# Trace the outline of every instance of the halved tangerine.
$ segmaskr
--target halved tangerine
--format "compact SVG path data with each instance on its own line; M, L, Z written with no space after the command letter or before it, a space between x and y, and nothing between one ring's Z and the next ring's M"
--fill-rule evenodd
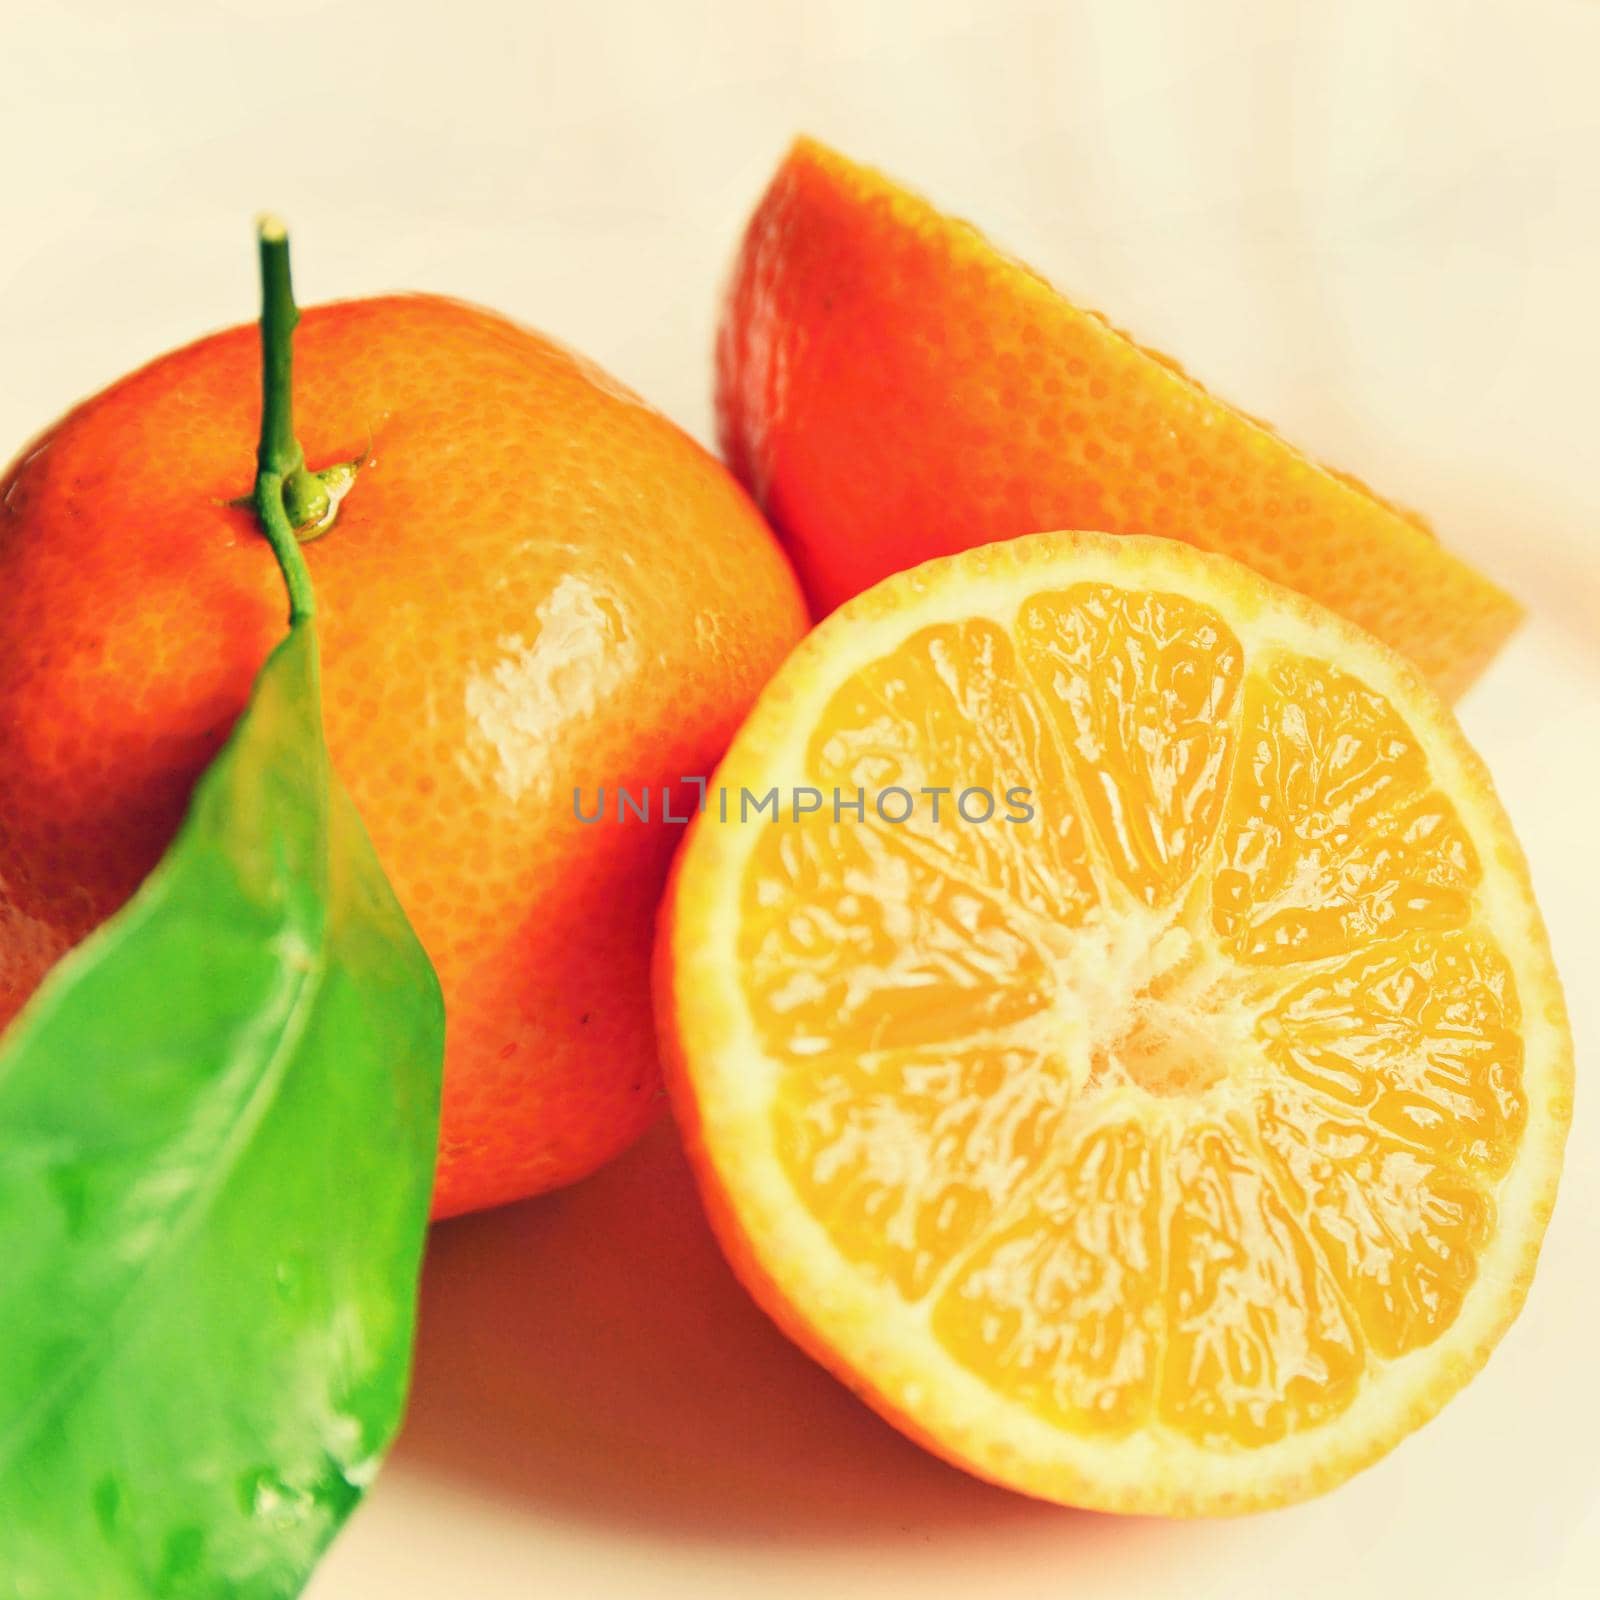
M1421 518L1309 458L1268 427L1206 390L1168 357L1142 347L982 236L885 176L807 138L788 151L747 228L730 279L717 345L717 411L725 456L782 537L819 616L886 576L940 555L1050 527L1093 526L1117 533L1164 535L1231 556L1346 616L1408 656L1451 698L1460 694L1492 659L1521 617L1516 600L1441 544Z
M790 1334L912 1436L979 1475L1052 1500L1103 1509L1192 1515L1278 1505L1336 1484L1425 1420L1479 1367L1522 1303L1556 1187L1571 1098L1571 1048L1562 999L1520 851L1481 764L1418 671L1343 620L1229 562L1168 540L1050 533L940 559L881 584L825 621L773 679L721 766L712 798L679 859L658 942L658 1016L677 1111L720 1239L750 1290ZM740 803L777 790L779 821Z

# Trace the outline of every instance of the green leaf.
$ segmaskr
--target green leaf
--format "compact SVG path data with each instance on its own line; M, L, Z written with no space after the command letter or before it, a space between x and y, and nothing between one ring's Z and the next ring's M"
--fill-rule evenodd
M331 768L322 735L317 644L309 621L298 621L260 673L249 710L201 783L173 848L131 903L54 970L0 1047L0 1589L7 1600L292 1596L372 1475L402 1416L437 1133L444 1017L436 979Z

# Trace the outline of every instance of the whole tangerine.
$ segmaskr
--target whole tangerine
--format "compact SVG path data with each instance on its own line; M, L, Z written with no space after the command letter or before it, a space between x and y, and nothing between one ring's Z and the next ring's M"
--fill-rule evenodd
M354 463L354 478L329 529L305 548L318 599L329 746L401 900L440 974L449 1020L436 1215L462 1213L582 1178L643 1130L661 1102L647 986L653 911L679 830L661 818L661 789L710 770L757 692L806 626L798 585L761 517L730 475L682 431L582 357L497 315L435 296L354 300L306 311L296 343L295 414L310 467ZM25 451L0 486L0 580L10 611L0 657L0 1027L18 1011L50 964L126 901L174 836L193 784L225 740L285 622L282 577L248 505L260 395L258 334L247 325L164 356L82 404ZM598 789L656 795L651 820L585 824Z

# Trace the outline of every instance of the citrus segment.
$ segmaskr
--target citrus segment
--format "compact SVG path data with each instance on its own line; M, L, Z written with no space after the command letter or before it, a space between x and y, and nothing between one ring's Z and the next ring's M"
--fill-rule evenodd
M933 1308L932 1330L954 1357L1018 1401L1073 1430L1118 1434L1151 1419L1161 1351L1161 1159L1156 1139L1137 1118L1109 1119L1079 1129L1014 1220L989 1234Z
M1454 1320L1476 1272L1477 1258L1493 1227L1493 1201L1485 1190L1446 1164L1393 1140L1349 1112L1341 1114L1293 1092L1271 1092L1256 1101L1256 1136L1271 1158L1275 1184L1287 1203L1308 1219L1309 1230L1375 1354L1388 1360L1426 1345Z
M1043 953L1009 917L999 900L942 872L888 833L820 819L767 832L747 878L740 954L756 1016L768 1050L809 1060L836 1050L903 1048L983 1033L1035 1015L1048 1003L1048 967Z
M1016 646L1005 631L981 619L922 629L897 650L857 674L841 688L812 738L811 770L832 811L837 790L841 817L858 800L866 824L914 842L954 873L999 889L1011 901L1053 921L1079 922L1100 896L1085 851L1082 822L1071 809L1049 818L1032 817L1025 834L1018 834L1020 807L1007 798L1019 789L1031 795L1058 791L1066 781L1060 744L1049 735L1045 713L1019 679ZM954 827L968 815L984 822Z
M1141 593L1097 585L1030 598L1017 621L1022 653L1054 718L1075 774L1078 793L1117 878L1142 902L1151 906L1169 900L1189 883L1218 823L1224 794L1221 778L1231 754L1242 660L1237 641L1214 612L1173 595Z
M1522 1133L1528 1109L1521 1083L1523 1052L1514 982L1507 961L1486 937L1418 935L1322 968L1289 988L1257 1025L1269 1060L1289 1079L1418 1150L1493 1179L1503 1175Z
M1278 655L1255 674L1247 694L1242 739L1245 755L1236 778L1214 892L1215 924L1240 959L1275 963L1322 958L1398 931L1459 926L1471 915L1471 889L1479 874L1473 851L1449 800L1433 786L1424 750L1391 704L1349 675L1304 658Z
M1163 1423L1207 1446L1262 1445L1336 1415L1354 1398L1364 1363L1361 1343L1331 1275L1245 1132L1200 1116L1185 1130L1170 1167L1174 1196L1167 1234L1166 1348L1159 1415Z
M787 1069L778 1099L778 1146L792 1182L851 1258L889 1272L900 1292L913 1299L926 1293L947 1262L975 1242L1002 1210L1018 1181L1049 1155L1070 1095L1060 1064L1036 1049L966 1045L960 1050L828 1058L809 1067Z
M1480 1362L1521 1301L1554 1188L1570 1095L1570 1052L1559 993L1516 847L1485 779L1438 700L1376 642L1236 566L1162 540L1043 534L891 579L816 632L765 693L718 776L723 789L823 790L829 814L696 824L663 913L658 1002L672 1086L715 1221L737 1268L784 1324L893 1419L971 1469L1049 1498L1108 1508L1199 1512L1284 1502L1346 1476L1430 1413ZM888 822L869 798L883 787L1027 789L1032 820L968 822L959 811ZM868 797L860 816L832 814L837 784Z

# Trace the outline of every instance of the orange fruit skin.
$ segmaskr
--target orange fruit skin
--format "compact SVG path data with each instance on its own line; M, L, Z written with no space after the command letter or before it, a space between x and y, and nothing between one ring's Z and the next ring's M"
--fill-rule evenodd
M724 455L781 534L819 617L882 578L936 556L1057 526L1169 536L1228 555L1340 612L1416 662L1446 695L1457 696L1493 657L1522 614L1514 599L1443 548L1419 519L1305 457L1266 427L1215 398L1165 357L1143 349L961 224L874 172L804 138L790 150L750 221L732 270L717 347L717 408Z
M330 751L444 985L448 1040L435 1215L452 1215L582 1178L640 1133L662 1104L648 993L653 910L681 829L664 822L578 822L573 791L644 789L708 772L759 688L806 627L793 573L757 511L727 472L677 428L582 358L491 313L436 297L396 295L307 311L296 340L296 427L311 467L363 461L332 529L304 547L317 594ZM0 489L0 585L9 605L0 664L0 1026L18 1010L50 964L125 901L171 840L195 780L224 741L286 619L283 581L250 512L229 503L251 490L260 386L258 333L243 326L165 356L81 405L22 454Z

